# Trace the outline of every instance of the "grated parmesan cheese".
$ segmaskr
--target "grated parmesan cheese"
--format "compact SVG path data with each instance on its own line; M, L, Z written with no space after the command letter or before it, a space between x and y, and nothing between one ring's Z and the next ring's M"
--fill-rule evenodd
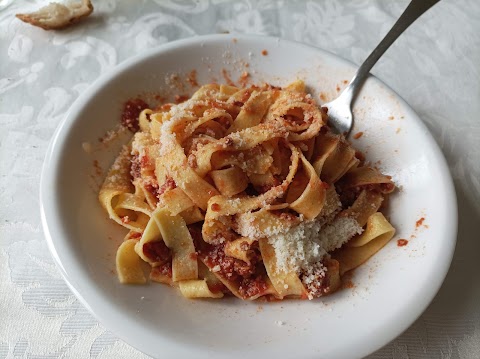
M327 253L341 246L356 234L360 234L363 230L353 218L347 217L338 217L328 224L322 227L320 220L303 221L298 225L289 229L286 233L275 234L268 237L268 241L274 248L277 262L276 266L277 272L288 272L293 271L298 273L302 270L308 270L313 263L320 262Z
M359 226L356 220L350 217L338 217L325 227L319 234L319 240L323 248L328 252L332 251L335 249L339 248L356 234L360 234L363 232L363 228Z
M277 261L276 268L278 272L291 272L289 271L299 272L302 267L307 267L309 263L319 261L326 253L321 247L318 242L314 240L317 237L321 227L319 221L305 221L296 226L291 228L285 233L274 234L268 237L268 241L273 247L275 251L275 256Z
M276 225L271 225L263 229L259 224L255 222L256 216L251 212L247 212L237 217L236 223L237 227L235 230L243 237L259 239L261 238L275 236L275 235L284 234L288 231L291 226L288 222L284 221L280 221L276 222ZM259 222L264 223L266 220L262 218ZM266 207L268 205L266 203L262 206Z
M302 282L307 290L307 295L309 300L320 296L328 291L328 287L324 287L322 282L326 277L327 269L322 262L316 262L303 271L301 278Z
M244 139L240 133L236 132L232 133L227 137L235 141L236 147L241 147L245 146L246 143Z
M83 150L87 153L89 154L92 153L93 149L91 143L89 142L83 142L82 145Z

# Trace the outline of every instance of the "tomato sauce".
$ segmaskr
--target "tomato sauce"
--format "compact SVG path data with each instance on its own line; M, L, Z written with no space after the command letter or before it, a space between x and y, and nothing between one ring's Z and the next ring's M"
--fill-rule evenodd
M170 260L166 262L152 268L152 274L153 272L156 273L158 275L164 276L170 278L172 278L172 264Z
M131 160L131 165L130 174L134 180L135 179L141 177L141 163L138 155L134 155Z
M205 262L209 268L219 268L215 273L225 279L239 285L239 292L242 297L247 298L257 295L267 290L267 285L264 276L258 273L259 266L262 266L258 250L252 249L252 253L250 263L243 262L243 261L226 255L224 251L225 244L215 245L204 244L199 254L204 258Z
M148 242L143 245L143 253L150 261L155 262L162 263L167 262L171 262L171 255L172 257L171 251L165 244L162 239L161 241L156 241Z
M245 299L255 296L264 292L268 289L266 281L262 262L257 243L249 246L249 256L250 264L243 261L226 255L224 250L226 244L212 245L204 242L202 238L201 227L194 225L190 225L189 230L199 257L215 274L226 280L237 285L240 295ZM229 290L221 284L218 284L219 288L209 288L214 292L221 291L225 293Z
M215 212L217 212L221 210L221 208L219 204L215 203L214 202L211 206L211 210Z
M407 245L409 241L405 239L398 239L397 242L397 246L402 247Z
M139 129L139 122L138 118L141 112L145 109L149 107L147 103L140 99L131 99L124 103L121 119L121 124L132 132L136 133Z
M158 198L158 194L159 188L158 184L154 183L149 183L145 184L145 189L149 192L154 196Z
M265 292L268 288L265 280L263 275L259 275L251 278L244 278L242 279L238 290L240 295L245 298L249 298L260 294Z
M209 290L213 293L228 293L230 292L228 288L221 282L218 282L214 283L207 283Z
M416 222L416 228L420 227L423 223L425 219L426 218L422 217L417 221Z
M164 183L159 187L157 191L157 195L158 197L162 195L165 192L172 189L176 188L176 184L172 177L168 177Z
M131 232L129 235L128 239L137 239L137 240L141 238L142 234L143 233L137 232Z

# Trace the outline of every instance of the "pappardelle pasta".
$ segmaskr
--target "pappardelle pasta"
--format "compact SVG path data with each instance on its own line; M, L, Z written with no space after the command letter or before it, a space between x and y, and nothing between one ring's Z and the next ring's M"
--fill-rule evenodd
M168 104L155 109L144 108L138 118L138 128L129 144L125 146L110 169L99 194L99 199L111 219L130 230L117 251L116 266L119 280L123 283L138 284L147 283L146 267L150 267L149 280L179 287L183 296L190 298L219 298L231 294L244 300L297 298L310 299L329 294L340 288L343 275L363 263L380 249L393 237L395 230L379 210L384 200L395 188L391 179L365 163L363 156L353 148L344 136L335 134L329 129L327 113L306 93L303 81L297 81L283 88L267 85L244 88L214 84L204 85L188 100L179 104Z

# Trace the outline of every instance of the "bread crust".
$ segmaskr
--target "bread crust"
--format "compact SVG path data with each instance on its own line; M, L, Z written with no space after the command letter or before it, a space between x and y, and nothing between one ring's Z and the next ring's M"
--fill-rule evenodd
M46 30L56 30L66 28L88 16L92 13L94 9L91 0L83 0L79 2L71 2L64 5L57 3L51 3L35 12L20 14L16 14L16 17L25 22L35 26L40 27Z

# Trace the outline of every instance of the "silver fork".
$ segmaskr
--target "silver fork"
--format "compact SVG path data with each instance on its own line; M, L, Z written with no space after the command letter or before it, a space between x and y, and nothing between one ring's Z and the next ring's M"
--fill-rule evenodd
M412 0L395 24L387 34L358 69L348 85L336 99L323 105L328 108L329 124L339 133L343 133L347 137L353 126L353 115L351 109L353 101L368 75L371 69L384 53L401 34L417 19L425 12L441 0Z

